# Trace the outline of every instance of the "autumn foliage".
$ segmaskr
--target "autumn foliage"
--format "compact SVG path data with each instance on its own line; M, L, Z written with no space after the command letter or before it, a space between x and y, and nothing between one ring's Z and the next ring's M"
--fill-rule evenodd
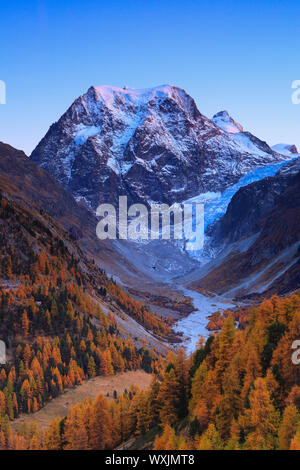
M164 360L153 351L140 347L118 330L118 311L128 315L156 335L167 338L171 330L167 322L150 312L105 275L101 269L85 260L85 269L70 243L66 243L37 218L33 219L28 212L19 210L3 197L0 197L0 325L1 337L8 346L8 362L0 367L0 449L66 449L114 449L128 439L134 439L155 430L156 438L148 445L158 450L188 449L199 450L262 450L285 449L300 450L300 367L291 361L293 341L300 339L300 296L296 293L285 298L274 296L256 305L233 312L214 315L211 319L211 328L219 330L204 341L200 338L196 351L188 358L183 351L170 352ZM154 374L150 391L141 391L136 386L110 401L100 394L94 402L88 399L70 409L66 417L53 420L47 429L40 431L34 422L29 426L22 425L15 433L9 423L22 413L34 413L65 390L97 375L107 375L138 368ZM119 307L113 312L106 312L102 307L104 299ZM18 234L18 250L13 242Z

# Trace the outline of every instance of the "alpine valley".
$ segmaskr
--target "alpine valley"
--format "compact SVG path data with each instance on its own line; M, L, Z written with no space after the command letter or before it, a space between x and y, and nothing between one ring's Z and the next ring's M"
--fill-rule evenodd
M53 124L29 157L6 143L0 143L0 336L6 345L7 363L0 366L0 448L23 449L235 449L300 448L300 402L299 373L290 367L289 356L292 342L300 332L300 156L294 143L271 146L246 130L225 111L217 112L211 119L201 114L192 98L182 89L169 84L147 89L92 86ZM199 202L204 204L205 236L203 249L196 252L186 251L184 240L98 240L96 210L100 203L118 204L119 196L127 196L128 203L159 204ZM85 386L91 387L85 396L82 391Z
M297 270L299 233L299 186L296 174L300 171L297 149L292 145L277 144L273 148L248 132L225 111L219 112L209 119L201 114L192 98L182 89L167 84L153 88L138 90L125 87L121 89L107 86L93 87L75 101L58 122L54 123L31 155L32 160L51 174L77 201L94 215L99 203L118 203L119 196L127 196L129 203L181 203L194 201L205 203L205 248L197 253L187 252L182 245L159 240L141 244L118 240L113 243L113 251L135 266L130 275L124 269L123 261L113 268L106 266L107 271L120 278L124 284L140 289L140 272L154 283L190 287L210 295L221 294L231 299L251 294L261 295L265 291L282 293L297 288L297 277L291 271ZM132 281L132 273L137 270L137 275Z

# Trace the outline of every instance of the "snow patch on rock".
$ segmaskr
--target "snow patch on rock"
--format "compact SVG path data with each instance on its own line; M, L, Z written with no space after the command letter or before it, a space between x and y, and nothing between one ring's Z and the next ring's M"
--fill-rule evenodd
M233 134L243 132L243 127L232 118L227 111L221 111L213 116L212 121L217 126L224 131Z
M273 146L272 147L272 148L274 151L287 156L291 156L298 153L297 147L294 145L280 143Z

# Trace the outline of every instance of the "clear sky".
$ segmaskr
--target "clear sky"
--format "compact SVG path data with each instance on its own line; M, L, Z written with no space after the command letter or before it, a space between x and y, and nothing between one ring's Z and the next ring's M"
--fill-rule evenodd
M292 82L300 78L299 56L300 46L300 0L222 0L124 1L32 0L16 1L0 2L1 25L0 30L0 80L5 81L7 89L7 105L0 105L0 140L22 149L30 153L49 128L79 95L85 92L89 86L103 84L143 88L168 83L182 87L195 99L200 111L209 117L224 108L248 130L272 145L279 142L296 143L300 148L300 105L291 104Z

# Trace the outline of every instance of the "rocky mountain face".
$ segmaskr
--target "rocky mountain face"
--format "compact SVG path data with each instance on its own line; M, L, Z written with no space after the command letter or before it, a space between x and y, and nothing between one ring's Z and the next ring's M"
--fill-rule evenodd
M193 99L182 89L168 85L147 89L114 88L109 86L93 87L75 101L58 122L54 123L31 155L32 160L52 174L78 200L83 199L93 211L102 202L116 203L120 195L127 195L130 202L162 202L166 203L181 202L198 194L210 191L222 191L236 182L245 174L255 168L284 160L287 157L274 151L264 142L247 132L224 111L218 114L211 120L200 113Z
M219 251L219 262L213 265L208 273L200 280L193 283L193 287L199 289L212 289L219 293L229 292L234 295L277 293L283 294L299 287L300 271L300 157L281 168L275 176L258 181L239 189L230 202L225 215L218 220L209 230L210 244Z

